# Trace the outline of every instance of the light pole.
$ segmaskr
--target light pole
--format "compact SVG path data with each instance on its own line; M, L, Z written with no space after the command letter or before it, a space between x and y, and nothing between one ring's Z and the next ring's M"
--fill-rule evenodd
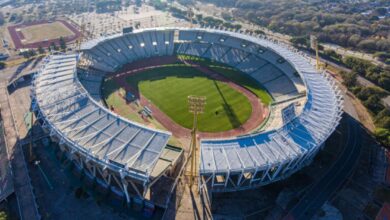
M188 96L188 102L189 112L194 114L193 115L193 124L192 133L191 131L192 138L190 147L191 153L191 160L190 181L190 187L192 187L194 179L197 175L196 157L197 141L196 135L197 129L197 122L198 114L202 114L204 111L205 106L206 102L206 97L202 96Z

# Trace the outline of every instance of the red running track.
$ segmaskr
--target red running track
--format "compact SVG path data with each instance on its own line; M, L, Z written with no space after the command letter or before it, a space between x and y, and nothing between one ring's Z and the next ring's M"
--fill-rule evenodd
M39 46L44 47L49 47L52 42L59 44L59 39L53 39L45 41L34 42L34 43L23 44L22 41L24 38L22 32L17 31L17 29L34 25L45 24L49 22L47 21L37 21L35 22L25 23L7 27L13 42L16 49L25 48L38 48ZM62 20L55 20L62 23L63 24L74 33L72 36L64 37L65 42L70 42L75 40L81 36L81 33L77 28L66 21Z

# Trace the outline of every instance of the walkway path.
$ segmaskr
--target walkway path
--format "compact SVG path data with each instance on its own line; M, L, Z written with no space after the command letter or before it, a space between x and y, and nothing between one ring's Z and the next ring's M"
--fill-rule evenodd
M8 92L5 83L1 83L0 88L0 103L2 108L1 111L2 117L4 121L4 126L8 150L11 162L14 178L14 187L17 199L19 212L21 220L34 220L42 218L38 212L35 196L33 192L32 187L23 152L21 147L18 141L18 132L15 127L14 120L11 107L9 103L8 96Z

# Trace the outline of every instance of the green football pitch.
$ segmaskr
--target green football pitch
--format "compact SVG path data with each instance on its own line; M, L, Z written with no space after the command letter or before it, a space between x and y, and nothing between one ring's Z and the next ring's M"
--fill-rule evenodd
M148 70L126 78L127 83L133 87L138 89L141 93L161 110L177 123L186 128L192 128L193 116L188 110L188 96L192 95L199 96L205 96L207 99L204 113L199 116L199 131L210 132L226 131L238 127L250 118L252 110L251 105L247 97L232 88L228 85L210 78L196 69L188 66L169 66Z
M205 96L207 99L204 113L199 116L198 121L198 130L204 132L218 132L230 130L239 127L248 120L252 112L252 107L247 97L223 82L216 80L201 72L197 69L183 64L168 64L160 67L143 71L131 76L126 77L126 81L131 87L136 89L145 97L174 121L180 125L187 128L192 128L193 116L188 110L188 96L192 95L199 96ZM269 95L261 86L253 82L250 77L238 71L226 66L203 63L201 65L208 66L208 68L225 76L234 82L243 86L259 97L264 104L268 105L271 100ZM117 91L117 84L111 80L105 83L105 87L111 87L106 91L102 90L106 102L109 106L113 105L118 110L125 106L117 106L118 102L111 102L110 94L105 94L109 91Z

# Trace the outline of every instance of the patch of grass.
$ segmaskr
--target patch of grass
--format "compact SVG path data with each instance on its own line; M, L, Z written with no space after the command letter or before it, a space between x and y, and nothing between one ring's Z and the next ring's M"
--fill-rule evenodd
M123 117L132 121L142 123L142 120L136 115L132 113L129 110L130 107L127 105L125 99L120 96L119 93L120 88L118 84L113 80L112 81L111 79L104 82L104 86L102 89L102 93L103 99L106 103L108 108L112 106L114 107L115 112Z
M180 65L176 66L163 67L149 70L130 76L126 79L128 84L134 88L136 88L146 97L176 122L186 128L191 128L193 121L192 114L188 112L188 106L187 99L188 95L207 96L207 102L204 113L199 116L199 130L206 132L214 132L230 130L238 127L249 119L252 109L250 102L246 97L223 82L217 81L211 78L194 68Z
M182 60L186 60L194 62L202 66L205 66L231 80L235 83L240 85L244 87L253 93L266 105L271 104L272 98L265 88L263 88L261 84L256 81L248 75L226 64L215 62L209 59L188 55L178 55L178 58Z

